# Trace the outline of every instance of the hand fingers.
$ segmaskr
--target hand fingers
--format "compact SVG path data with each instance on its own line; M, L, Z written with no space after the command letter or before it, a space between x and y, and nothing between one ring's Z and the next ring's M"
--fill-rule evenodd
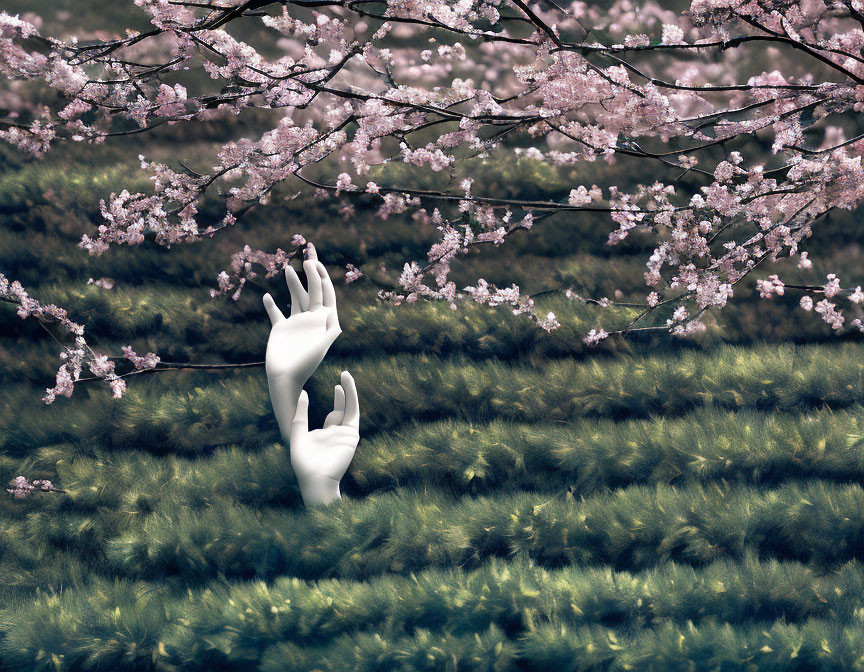
M359 431L359 424L360 416L358 395L354 379L348 371L343 371L341 375L341 382L344 389L346 398L345 405L345 413L341 424L345 426L351 426Z
M307 293L304 289L298 275L290 265L285 267L286 282L288 286L291 297L291 315L308 310L308 305L309 301Z
M292 423L290 434L290 439L292 446L308 432L308 414L309 398L307 393L304 389L300 395L297 404L294 417Z
M344 416L345 406L345 395L344 388L340 385L336 385L334 389L334 396L333 411L330 412L325 420L324 425L325 428L333 425L337 425L341 424Z
M305 257L307 260L318 261L317 252L316 248L314 246L311 242L307 243L306 253Z
M334 287L331 279L324 265L319 261L317 264L317 269L321 280L322 288L322 299L324 308L325 307L336 309L336 296Z
M314 260L308 259L303 262L303 267L306 273L309 301L308 306L308 310L315 310L322 307L322 282L317 267L318 262Z
M344 412L346 407L346 397L344 389L341 384L334 387L334 410Z
M271 325L275 325L279 322L285 319L284 315L276 304L271 295L268 293L263 296L263 303L271 322Z

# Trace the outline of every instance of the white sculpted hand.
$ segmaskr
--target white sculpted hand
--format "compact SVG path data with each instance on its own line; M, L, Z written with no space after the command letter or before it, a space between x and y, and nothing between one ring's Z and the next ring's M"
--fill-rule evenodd
M308 258L303 263L309 289L308 293L304 290L296 273L290 266L285 269L286 280L291 296L291 315L286 319L268 292L262 299L271 321L271 330L267 345L265 363L271 400L283 440L288 444L291 423L294 417L298 398L303 386L321 362L330 346L341 333L336 308L335 289L324 266L318 261L314 246L310 243L307 248Z
M341 375L341 385L335 385L333 410L326 417L323 429L308 431L308 414L309 398L305 390L301 392L291 427L290 440L290 458L306 506L321 503L325 504L340 498L339 483L354 456L359 440L359 401L355 383L349 372L343 371Z
M266 371L269 381L285 381L300 389L320 364L330 346L341 333L336 307L335 290L324 265L318 261L314 246L310 243L308 247L308 257L303 263L308 285L308 294L303 288L299 278L292 267L287 266L285 270L286 281L291 295L291 313L287 319L277 306L269 293L264 295L263 302L271 321L272 326L266 350Z

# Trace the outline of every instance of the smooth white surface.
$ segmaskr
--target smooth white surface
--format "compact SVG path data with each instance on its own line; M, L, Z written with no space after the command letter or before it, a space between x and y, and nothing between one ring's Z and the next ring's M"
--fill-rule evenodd
M308 395L302 388L321 362L332 344L341 333L336 306L335 291L325 267L318 261L314 246L308 244L308 257L302 264L307 277L308 293L304 289L297 274L289 265L284 272L291 297L291 315L286 318L268 292L262 299L271 322L271 331L267 345L265 365L271 401L283 441L289 444L291 460L305 504L325 503L340 498L339 482L347 469L359 441L359 404L354 380L347 371L342 373L342 384L336 386L333 411L329 414L322 429L308 431Z
M359 442L359 403L355 382L349 372L343 371L341 375L341 385L335 385L333 410L326 417L323 428L309 431L308 422L309 397L305 390L300 394L290 434L290 452L291 462L299 483L304 502L307 506L320 503L328 503L341 497L339 484L352 460Z

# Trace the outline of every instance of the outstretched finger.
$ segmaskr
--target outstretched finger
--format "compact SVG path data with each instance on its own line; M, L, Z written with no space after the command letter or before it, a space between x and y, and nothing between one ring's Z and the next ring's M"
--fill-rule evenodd
M271 322L271 325L275 325L279 322L285 319L283 314L269 293L266 293L263 297L263 303Z
M309 301L307 293L304 289L298 275L289 264L285 269L286 282L288 286L291 297L291 315L308 310L308 305Z
M312 311L322 307L322 282L317 267L318 262L316 260L308 259L303 262L303 267L306 273L309 301L308 306L308 310Z
M298 399L294 417L292 423L290 434L291 445L295 445L297 440L300 440L308 431L308 412L309 400L308 393L304 390L302 390Z
M359 399L354 379L348 371L343 371L341 375L341 382L344 389L346 398L345 403L345 413L341 424L344 426L349 426L359 430L359 422L360 418L359 405Z
M332 425L337 425L341 424L344 416L345 406L345 395L344 388L340 385L336 385L334 389L334 399L333 410L329 413L324 422L324 428L328 427Z
M323 306L326 307L336 309L336 296L334 286L325 266L319 261L317 264L317 269L321 280L322 288L322 298Z

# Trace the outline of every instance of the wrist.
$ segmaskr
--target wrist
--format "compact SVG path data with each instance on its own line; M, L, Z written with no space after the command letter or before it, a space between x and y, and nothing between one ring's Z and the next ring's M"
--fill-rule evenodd
M295 390L301 390L307 379L299 371L281 371L275 372L267 371L265 366L268 382L271 387L277 387Z
M326 477L317 478L311 477L302 480L298 478L298 482L302 498L305 506L309 507L316 504L328 504L338 499L341 499L340 485L339 481Z
M288 445L290 441L291 424L293 420L302 386L296 384L291 380L268 376L268 386L270 399L283 442Z

